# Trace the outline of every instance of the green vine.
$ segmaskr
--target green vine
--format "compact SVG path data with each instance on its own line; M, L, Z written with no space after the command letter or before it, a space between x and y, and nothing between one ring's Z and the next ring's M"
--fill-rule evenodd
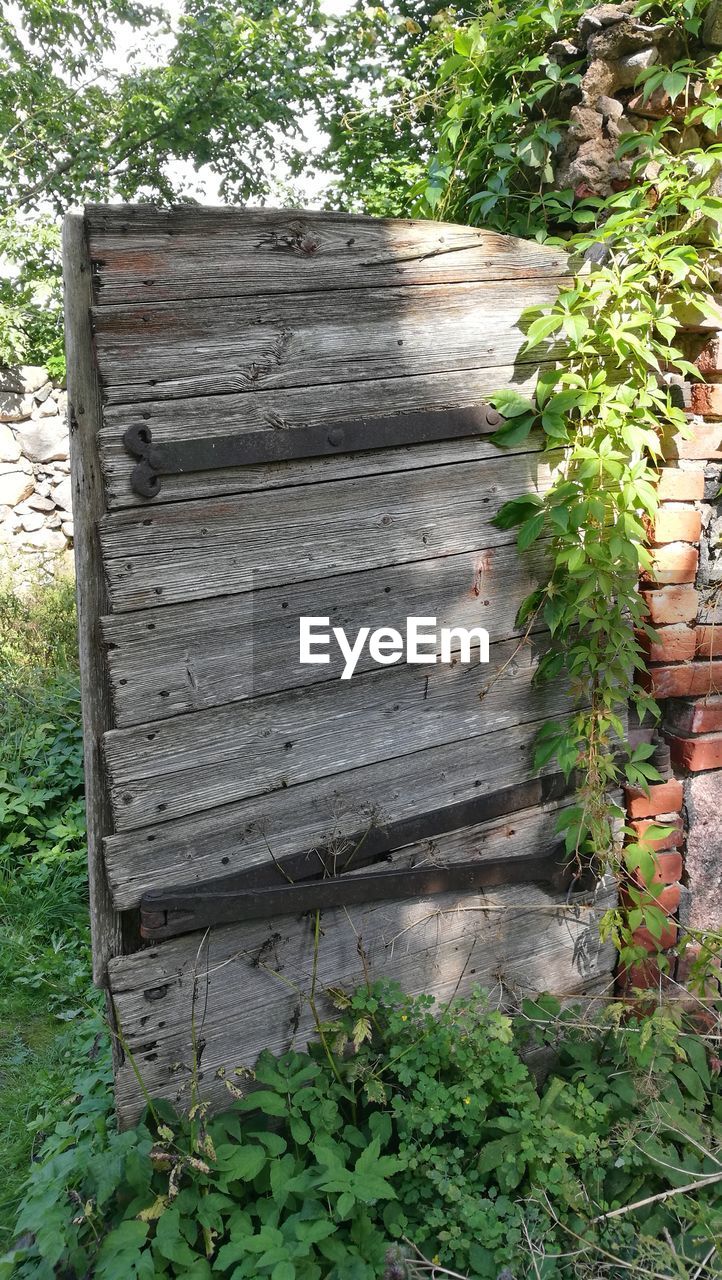
M621 709L629 703L640 716L660 714L643 681L645 636L654 638L638 588L638 576L651 568L647 531L655 516L657 471L664 437L687 429L685 414L674 402L669 375L700 376L677 344L681 317L691 309L704 311L722 268L722 201L716 191L722 167L722 58L699 41L707 0L673 0L637 6L635 13L666 27L687 53L672 66L653 66L641 74L634 92L666 94L664 118L620 137L616 157L632 166L626 187L603 199L554 187L554 160L583 67L580 60L561 67L546 52L551 41L572 32L586 5L571 9L551 0L508 13L498 5L469 24L448 24L436 40L441 66L435 98L440 142L419 200L433 214L565 245L583 265L553 307L530 313L524 355L534 352L542 367L533 401L505 391L495 401L508 420L495 439L500 446L516 444L539 429L553 474L545 495L524 494L505 504L496 517L501 528L517 527L521 551L544 538L549 554L550 574L521 607L518 626L542 619L552 639L537 671L539 682L556 681L566 673L577 710L542 727L536 745L536 767L555 759L565 775L578 777L578 801L560 817L568 856L580 864L593 857L625 880L625 906L605 917L603 930L616 941L624 966L647 955L633 937L642 925L659 941L667 922L652 885L656 860L650 843L670 830L653 826L640 842L611 795L623 784L644 788L658 780L649 743L630 748ZM720 939L694 937L701 946L698 968L701 981Z

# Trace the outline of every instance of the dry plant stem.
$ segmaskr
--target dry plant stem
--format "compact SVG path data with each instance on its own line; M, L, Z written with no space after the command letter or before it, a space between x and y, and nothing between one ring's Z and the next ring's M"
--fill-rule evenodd
M638 1272L636 1264L627 1262L590 1241L586 1240L561 1221L554 1211L548 1197L544 1194L544 1200L548 1211L554 1223L580 1244L584 1248L579 1252L582 1254L592 1252L597 1253L619 1267L627 1271ZM646 1269L643 1273L645 1280L677 1280L672 1275Z
M402 1235L403 1242L414 1252L418 1261L418 1269L429 1272L433 1280L436 1277L447 1277L451 1280L469 1280L468 1276L465 1276L460 1273L445 1268L441 1265L434 1262L426 1257L411 1240Z
M673 1188L600 1215L591 1220L592 1225L602 1221L620 1216L650 1204L664 1201L675 1196L689 1193L703 1188L709 1185L722 1181L722 1171L677 1188Z
M716 1252L716 1246L713 1245L705 1257L696 1269L690 1280L697 1280L701 1273L707 1266Z

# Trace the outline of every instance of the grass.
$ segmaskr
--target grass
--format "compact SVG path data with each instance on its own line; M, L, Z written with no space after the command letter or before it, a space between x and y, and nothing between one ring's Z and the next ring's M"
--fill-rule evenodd
M87 1017L90 965L82 790L82 753L75 636L75 608L72 582L61 580L18 590L9 582L0 583L0 930L0 1124L3 1176L0 1188L0 1253L13 1237L17 1206L33 1155L42 1142L42 1117L60 1106L68 1091L67 1060L74 1027Z

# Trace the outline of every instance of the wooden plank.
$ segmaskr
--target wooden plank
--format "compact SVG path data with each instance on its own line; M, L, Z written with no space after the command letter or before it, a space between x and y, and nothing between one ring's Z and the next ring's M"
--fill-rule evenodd
M199 301L190 306L182 302L94 309L95 344L107 403L176 398L202 394L408 376L465 368L478 368L517 363L525 338L519 319L528 307L551 305L566 280L561 278L526 281L523 290L512 290L506 282L342 291L254 299L235 298ZM546 357L555 358L565 346L558 341ZM519 363L534 364L533 352Z
M539 723L519 725L474 740L434 746L416 753L278 790L185 817L110 836L104 843L105 859L116 906L124 908L136 906L146 889L222 876L290 854L346 839L369 823L394 823L417 813L488 795L510 786L529 786L527 806L542 802L542 784L532 763L532 745ZM552 764L540 772L553 772Z
M102 649L97 642L98 618L109 610L97 525L104 511L103 486L96 438L101 420L100 388L93 358L90 324L91 272L82 214L70 213L65 218L63 232L63 263L66 353L68 377L68 409L74 525L74 538L83 724L91 931L93 946L93 977L97 985L105 985L107 959L124 951L122 920L112 904L102 852L102 839L112 831L112 816L101 756L101 738L112 723L110 688Z
M194 208L183 206L165 211L148 206L89 206L87 210L96 299L100 305L306 291L486 280L517 280L565 274L569 267L563 250L481 229L425 221L378 219L360 215L265 209Z
M381 760L420 751L433 745L465 740L471 752L471 740L497 730L559 713L571 706L565 686L556 685L542 689L532 686L537 656L514 640L492 645L489 664L387 667L369 671L344 682L335 681L105 733L103 746L109 776L116 829L127 830L224 805L260 793L351 770Z
M526 491L542 492L549 485L549 463L530 453L486 461L381 475L370 484L362 478L234 496L118 511L102 520L101 537L112 608L119 611L158 606L343 573L490 548L510 542L515 533L497 529L490 522L504 501Z
M327 666L299 664L299 618L326 616L354 636L361 626L405 628L407 617L436 616L439 628L485 626L495 642L512 636L518 606L541 578L545 563L543 546L522 557L513 545L483 551L393 566L297 584L218 598L211 608L203 601L104 617L102 627L112 685L116 727L126 727L274 692L339 679L344 665L335 643ZM370 670L374 665L365 646L356 671Z
M195 1017L200 1055L196 1080L200 1096L216 1110L228 1105L230 1096L223 1080L241 1066L252 1066L262 1047L277 1052L304 1045L313 1033L307 1001L314 961L313 916L297 921L285 917L263 922L247 922L181 938L111 963L112 990L124 1036L149 1091L187 1109L193 1061L191 1018ZM317 962L316 987L323 1016L332 1016L332 1008L323 997L327 987L354 988L364 981L364 961L372 980L384 975L397 980L410 995L429 991L443 1001L479 985L501 991L502 1001L543 990L569 995L593 989L612 978L613 948L600 942L597 921L615 901L614 887L606 881L595 895L574 895L569 903L537 886L515 886L483 894L441 895L426 899L324 912ZM121 1124L133 1123L143 1105L131 1065L127 1060L117 1074L116 1095Z
M532 394L538 371L549 365L449 371L445 373L308 387L296 387L167 401L145 401L132 405L106 405L100 436L101 459L106 483L106 498L109 508L146 505L130 487L130 474L135 462L122 443L123 432L141 421L151 429L153 440L160 443L188 438L209 439L268 427L268 431L289 431L377 412L392 414L404 410L444 410L477 405L507 386L524 395ZM161 490L154 503L285 486L499 457L498 447L482 436L423 445L379 450L279 464L220 469L213 472L164 477ZM510 449L509 453L537 450L541 442L535 438Z

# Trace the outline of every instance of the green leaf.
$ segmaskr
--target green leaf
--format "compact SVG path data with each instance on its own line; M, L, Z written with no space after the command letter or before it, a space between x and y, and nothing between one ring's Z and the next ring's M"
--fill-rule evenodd
M250 1181L256 1177L268 1160L267 1152L260 1146L255 1144L239 1145L229 1145L220 1146L217 1151L217 1160L218 1166L227 1177L233 1180Z
M545 522L545 517L544 512L539 512L526 521L521 527L517 536L517 543L519 550L523 551L533 544L542 532Z
M510 447L523 442L528 438L534 425L535 418L534 414L526 414L501 427L489 437L492 443L500 447Z
M529 413L534 414L535 410L533 402L511 389L505 389L498 392L490 398L492 405L507 419L520 417Z

